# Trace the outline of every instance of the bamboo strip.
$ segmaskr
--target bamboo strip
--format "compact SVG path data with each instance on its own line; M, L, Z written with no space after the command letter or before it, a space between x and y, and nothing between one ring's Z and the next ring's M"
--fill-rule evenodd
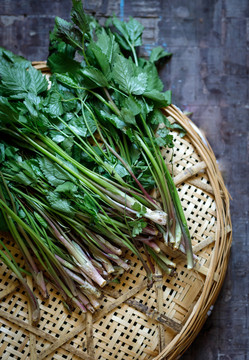
M32 333L52 343L54 343L57 338L52 335L33 326L29 324L24 321L19 319L13 315L10 314L0 309L0 319L2 316L2 318L7 320L21 328L25 331L31 332ZM84 360L92 360L88 355L76 349L71 345L67 344L62 344L62 348ZM39 357L38 356L38 360L41 358Z
M182 329L181 324L180 324L173 320L163 313L163 309L162 304L163 304L163 300L161 300L161 311L157 311L147 306L142 304L136 300L134 299L129 299L124 301L124 303L134 308L142 313L147 315L150 318L154 320L165 327L170 328L176 332L178 332ZM119 297L119 294L109 291L106 289L104 289L104 292L109 296L116 299Z
M82 332L85 329L86 325L84 321L82 321L82 323L71 331L69 333L61 335L59 339L53 342L53 344L48 347L38 356L38 360L40 360L44 359L50 354L57 350L60 347L69 341L75 336ZM91 359L90 355L86 357L89 359Z
M37 360L36 347L36 336L35 334L30 332L29 336L30 342L29 341L30 356L30 360ZM33 281L31 276L27 276L27 283L31 290L33 291ZM28 319L30 324L32 324L32 313L30 303L28 303L28 310L29 314Z
M5 289L1 290L0 295L0 300L4 299L5 297L9 295L16 290L19 286L18 280L13 281L15 282L9 284Z
M157 311L160 313L163 313L163 299L162 280L162 273L160 268L156 265L155 269L156 271L156 276L158 276L159 277L157 281L154 284L155 289L156 293L156 297L157 303L156 302L157 307ZM165 336L164 332L165 332L164 328L162 324L158 324L159 344L159 352L161 352L165 347Z
M91 313L89 312L87 312L86 317L86 338L87 348L87 352L91 359L94 359L94 352L93 335L93 317Z
M159 311L149 308L148 306L141 303L133 299L130 299L126 301L127 304L133 307L137 310L140 311L145 314L150 318L157 321L165 326L177 332L181 331L182 327L182 325L171 319L164 314L159 312Z
M94 314L92 321L96 322L111 311L121 304L130 297L135 295L139 291L147 286L147 280L144 280L137 286L126 293L122 295L114 302L106 307L101 311ZM38 360L42 360L43 359L51 353L70 340L81 332L86 329L86 325L83 321L82 323L68 334L64 335L61 336L61 338L57 340L51 345L39 356Z

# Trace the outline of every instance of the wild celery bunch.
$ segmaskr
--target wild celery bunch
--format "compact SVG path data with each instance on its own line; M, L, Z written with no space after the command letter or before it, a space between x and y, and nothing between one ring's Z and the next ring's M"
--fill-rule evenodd
M0 125L1 129L0 158L1 181L0 208L3 214L1 225L9 230L22 251L29 269L42 293L47 296L43 273L60 290L68 304L76 304L84 311L98 306L99 288L130 267L122 256L122 249L130 249L141 259L150 279L154 268L152 258L166 273L172 274L174 265L159 248L161 242L186 253L188 268L193 266L190 235L177 191L160 149L175 146L170 130L174 128L183 131L179 125L170 123L160 109L171 104L171 91L163 91L163 85L158 75L156 64L162 59L171 55L159 47L153 49L148 60L138 57L136 49L142 44L143 25L131 18L126 24L115 17L108 20L105 27L84 12L81 1L73 0L71 23L56 17L54 30L50 35L50 55L47 60L52 74L49 81L26 60L5 50L0 50ZM21 281L25 283L21 273L27 271L19 268L3 243L0 257L17 275ZM160 195L158 199L151 197L152 188L157 188ZM33 308L37 310L37 304L30 294ZM148 261L144 260L141 247Z

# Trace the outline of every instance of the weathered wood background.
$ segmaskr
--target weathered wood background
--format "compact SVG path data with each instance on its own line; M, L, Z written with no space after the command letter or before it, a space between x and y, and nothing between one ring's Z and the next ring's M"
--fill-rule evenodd
M203 129L215 152L229 190L233 198L231 205L233 224L233 244L228 273L222 290L213 311L196 340L181 359L188 360L192 359L219 360L249 360L248 304L249 284L248 201L248 111L249 107L248 94L248 74L249 4L247 0L191 0L187 1L179 0L170 1L166 0L94 0L83 2L88 11L97 15L101 20L114 13L123 19L133 16L140 20L145 27L142 53L148 56L152 46L159 45L174 53L172 60L160 71L166 87L173 90L173 102L184 110L193 112L192 118L199 127ZM48 35L53 26L55 14L69 19L71 0L0 0L0 45L31 60L46 60L48 52Z

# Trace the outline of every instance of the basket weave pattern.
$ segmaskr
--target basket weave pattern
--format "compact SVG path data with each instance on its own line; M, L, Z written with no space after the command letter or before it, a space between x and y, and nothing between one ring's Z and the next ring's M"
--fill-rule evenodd
M94 314L81 314L79 309L70 314L64 309L62 296L52 286L48 286L49 299L44 301L36 289L34 291L39 300L41 311L41 319L37 328L30 325L30 311L25 293L9 269L4 264L0 265L0 358L4 360L11 359L42 359L75 360L82 359L91 360L95 359L104 360L118 359L126 360L175 359L184 352L194 339L206 319L207 313L217 296L226 271L231 240L231 224L229 210L229 197L216 163L214 155L209 145L190 120L172 105L164 110L171 121L176 121L186 129L187 135L180 139L178 132L174 132L174 151L161 149L166 162L171 169L171 159L173 158L173 174L188 223L192 239L193 250L198 259L194 269L188 270L185 265L185 259L180 253L167 249L168 254L173 256L177 265L177 275L173 277L165 276L157 269L152 289L147 289L146 274L139 260L128 251L125 256L130 259L131 270L120 277L120 283L104 288L104 295L101 308ZM22 265L24 261L8 235L1 234L17 261ZM45 64L35 64L40 69L46 71ZM27 277L28 284L32 287L32 279Z

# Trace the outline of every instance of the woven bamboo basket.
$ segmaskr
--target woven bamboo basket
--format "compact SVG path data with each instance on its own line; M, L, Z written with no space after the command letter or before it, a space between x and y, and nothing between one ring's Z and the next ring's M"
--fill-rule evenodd
M214 155L207 141L200 131L179 109L172 105L163 110L170 121L179 123L188 133L183 139L174 131L174 151L161 149L167 163L173 158L173 173L174 181L178 189L192 238L193 251L198 260L194 269L188 270L181 254L167 250L169 255L174 257L177 264L177 276L171 277L164 275L157 268L152 289L147 289L146 275L142 265L133 254L127 252L125 256L131 260L131 270L120 277L120 283L105 288L101 308L94 314L83 314L78 310L70 314L65 310L62 298L55 288L48 286L49 299L43 300L37 290L34 291L39 301L41 310L41 319L37 327L31 326L29 305L24 291L10 270L4 264L0 265L0 359L5 360L13 358L23 360L30 359L83 360L139 360L178 359L192 342L199 332L215 302L225 276L232 238L230 213L229 212L229 195L226 189ZM20 265L24 265L24 260L8 234L1 235ZM49 70L44 62L38 62L33 65L47 74ZM28 284L32 287L32 279L27 277Z

